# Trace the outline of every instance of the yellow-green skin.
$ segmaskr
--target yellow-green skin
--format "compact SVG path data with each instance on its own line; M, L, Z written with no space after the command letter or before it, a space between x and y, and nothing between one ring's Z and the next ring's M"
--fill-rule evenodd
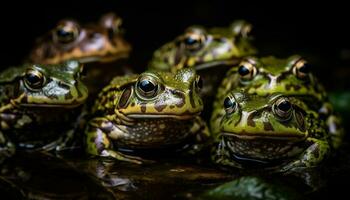
M316 167L329 155L331 148L326 126L323 120L319 120L318 113L313 111L298 97L290 97L277 93L273 95L267 96L250 95L242 92L234 92L229 94L229 98L237 104L233 111L227 111L220 121L220 132L218 138L219 143L212 156L213 161L218 164L225 166L239 168L245 168L247 162L259 163L262 168L264 167L282 172L286 172L294 169ZM277 104L282 99L291 102L290 114L286 117L282 117L277 114Z
M192 26L186 29L184 33L180 35L172 41L165 44L153 53L153 57L149 65L149 69L154 69L162 71L169 71L174 72L183 68L193 67L199 71L206 68L214 67L220 67L220 65L225 65L239 62L240 58L244 56L255 54L256 50L251 43L252 38L248 35L252 27L252 25L242 20L233 22L229 27L212 28L210 29L199 26ZM187 49L185 41L192 33L196 33L196 35L200 35L203 39L202 43L199 48L193 49Z
M57 150L62 150L65 146L64 142L68 139L68 135L62 132L62 128L66 132L69 128L73 128L72 121L78 113L80 109L74 109L84 103L88 95L87 87L80 81L80 73L82 70L82 65L75 61L71 61L58 65L25 65L18 67L12 67L0 73L0 89L1 93L0 98L0 158L13 155L17 147L27 150L40 150L44 151ZM27 75L30 73L40 74L43 81L41 85L34 88L28 83Z
M325 120L329 128L328 129L332 139L332 146L337 149L340 145L344 136L344 130L341 125L341 119L333 113L332 105L329 103L326 91L321 84L311 72L303 73L303 78L298 71L298 67L307 62L299 56L295 55L285 59L279 59L271 56L259 58L253 57L247 57L239 64L228 71L219 88L213 107L213 112L211 118L211 131L215 136L219 131L220 121L225 112L222 107L223 102L226 97L231 91L240 89L249 94L256 94L260 96L267 96L276 93L281 93L288 96L294 96L299 97L313 110L319 113L320 119ZM248 78L239 74L239 70L240 66L249 66L255 69L255 74Z
M209 132L206 125L199 116L203 109L203 102L199 95L199 89L196 83L199 77L193 69L183 69L175 73L147 71L139 75L134 75L114 78L109 85L104 88L97 99L92 111L93 118L90 120L86 129L86 147L87 153L98 156L111 157L120 160L140 164L144 162L141 158L124 154L119 150L123 149L136 150L163 149L182 148L189 145L188 151L199 149L198 144L204 144L209 138ZM151 79L158 83L158 89L155 95L151 98L146 98L140 93L139 82L144 79Z
M253 26L244 20L236 20L229 27L207 28L199 26L192 26L186 29L185 32L177 37L172 41L165 44L154 52L153 57L147 68L162 71L166 71L175 72L180 69L185 68L195 68L197 72L203 79L203 88L201 92L202 99L205 99L205 109L210 109L216 93L216 90L225 74L229 70L232 65L238 64L241 58L248 55L256 54L256 50L252 44L252 38L249 34ZM186 41L191 38L202 38L196 47L188 45Z

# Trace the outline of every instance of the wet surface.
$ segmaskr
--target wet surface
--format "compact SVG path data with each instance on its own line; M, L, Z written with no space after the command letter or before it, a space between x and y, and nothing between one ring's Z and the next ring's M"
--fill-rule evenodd
M246 176L253 176L274 184L274 189L270 191L280 191L279 186L298 193L308 199L318 199L322 197L331 197L345 195L346 190L339 180L350 179L350 162L349 145L346 144L337 155L331 158L323 168L315 170L311 173L306 173L301 176L290 175L284 176L258 171L251 172L234 170L228 171L219 169L205 161L198 163L193 160L183 160L179 159L161 160L155 163L142 166L128 163L81 157L60 158L38 153L20 154L6 161L2 168L0 179L0 193L8 199L195 199L210 190L227 182Z

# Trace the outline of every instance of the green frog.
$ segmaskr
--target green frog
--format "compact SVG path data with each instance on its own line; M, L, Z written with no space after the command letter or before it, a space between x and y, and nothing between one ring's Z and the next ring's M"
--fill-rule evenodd
M275 93L281 93L285 95L301 97L308 105L313 110L319 113L320 118L326 121L328 125L328 130L332 139L332 146L337 149L340 145L344 134L344 130L341 125L341 120L338 116L334 114L332 107L328 100L327 94L323 86L311 72L312 66L304 59L297 54L286 59L281 59L270 56L261 58L251 57L247 57L241 61L238 65L229 70L226 76L220 86L213 106L214 108L211 120L211 129L213 134L218 133L221 119L225 112L222 107L222 103L228 94L232 91L240 88L249 94L256 94L260 96L266 96Z
M223 106L225 113L220 122L219 144L212 156L213 161L221 165L239 168L245 168L253 163L255 167L261 165L261 166L283 172L300 168L309 168L318 166L331 152L331 147L326 125L324 120L319 120L319 114L308 107L306 103L299 97L293 97L279 93L275 93L267 96L261 96L254 94L249 94L242 92L232 92L227 96L223 102Z
M81 24L72 19L67 19L59 21L57 25L46 34L38 38L34 46L29 55L28 63L54 64L58 64L68 60L76 60L85 64L86 76L84 81L88 86L90 95L94 96L104 86L116 75L122 75L126 73L131 73L131 69L120 62L128 58L131 51L131 45L123 38L122 19L113 13L108 13L103 15L98 23L86 24Z
M209 111L216 92L216 90L225 74L232 66L238 64L240 60L244 56L256 54L256 50L252 44L252 38L250 35L252 28L251 24L242 20L236 20L228 27L206 28L199 26L192 26L186 29L184 33L179 36L172 41L165 44L157 50L154 53L153 57L148 66L150 69L154 69L162 71L169 71L174 72L180 69L191 67L195 68L197 72L204 80L204 85L201 94L205 102L205 109Z
M139 164L144 163L144 160L138 156L130 155L130 152L141 152L151 150L155 150L156 154L170 149L178 150L190 153L196 153L205 146L206 141L209 141L210 135L207 127L205 123L199 116L203 109L203 102L199 95L202 84L200 77L196 73L194 69L187 68L179 70L175 73L156 71L147 71L141 74L119 77L114 78L109 85L104 88L99 95L93 108L91 118L86 129L86 149L88 153L97 156L108 157Z
M63 131L71 124L73 120L79 113L79 108L85 101L88 95L87 87L80 80L81 77L82 65L75 61L70 61L59 65L47 65L31 64L18 67L12 67L0 73L0 157L3 158L13 155L16 149L49 151L52 150L62 150L65 146L65 141L68 142L69 136Z

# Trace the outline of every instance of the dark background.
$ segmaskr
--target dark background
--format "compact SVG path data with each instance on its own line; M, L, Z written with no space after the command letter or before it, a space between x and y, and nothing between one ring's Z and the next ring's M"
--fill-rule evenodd
M10 1L7 5L2 5L0 10L2 55L1 67L20 64L29 51L35 38L52 28L61 18L74 18L81 22L96 21L103 13L114 11L124 19L124 27L126 31L126 38L135 46L130 62L136 69L143 70L153 51L161 45L177 36L188 26L194 24L199 24L207 26L226 26L236 19L245 19L254 25L255 42L259 49L261 55L274 55L283 57L298 53L304 55L315 64L314 72L319 75L328 89L341 89L350 88L347 79L350 75L349 67L350 63L350 34L349 27L350 11L346 5L338 2L313 3L305 4L305 2L289 1L282 3L257 3L253 1L214 1L206 0L184 1L164 1L160 2L152 1L111 1L104 0L78 1L59 0L61 1L47 1L26 3L14 1Z

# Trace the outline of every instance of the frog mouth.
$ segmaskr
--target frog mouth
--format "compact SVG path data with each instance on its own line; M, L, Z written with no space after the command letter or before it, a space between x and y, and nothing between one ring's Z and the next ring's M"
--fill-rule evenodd
M232 137L245 140L278 140L297 141L303 140L307 137L306 136L305 134L297 134L289 133L291 134L281 133L279 134L278 132L273 134L264 132L260 132L252 134L252 133L243 132L239 133L229 132L221 132L221 135L228 137Z
M233 59L225 60L213 61L196 65L195 66L194 68L198 71L203 70L209 69L215 67L230 67L238 64L239 60L237 59L231 58Z
M181 120L186 120L194 118L197 116L199 116L201 112L198 112L190 114L192 113L182 115L168 114L130 114L126 115L127 117L137 119L160 119L165 118Z
M33 103L31 104L20 104L21 107L36 108L59 108L72 109L78 107L82 105L82 103L63 104L37 104Z

